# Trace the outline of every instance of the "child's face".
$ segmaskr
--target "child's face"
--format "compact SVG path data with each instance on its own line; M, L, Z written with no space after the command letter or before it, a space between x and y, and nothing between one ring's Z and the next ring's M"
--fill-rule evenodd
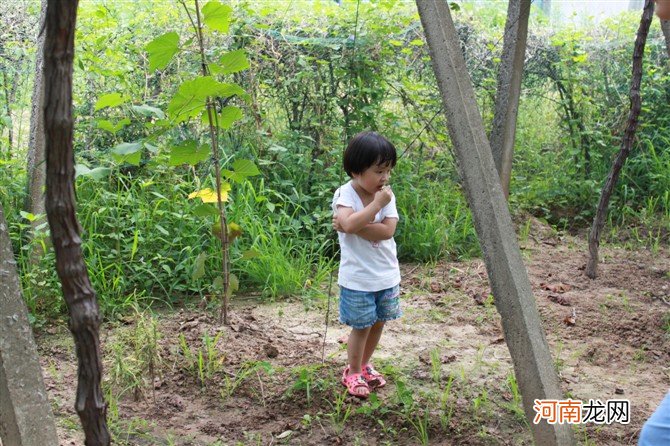
M389 183L392 167L389 163L384 164L379 164L371 166L360 174L353 174L354 181L367 193L373 195Z

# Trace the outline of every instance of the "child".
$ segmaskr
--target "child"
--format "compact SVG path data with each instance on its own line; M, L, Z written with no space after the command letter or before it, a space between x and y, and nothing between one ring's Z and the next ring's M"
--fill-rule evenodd
M348 340L348 365L343 372L341 383L347 387L349 394L362 398L368 397L372 389L385 386L385 378L370 365L370 359L379 341L385 322L400 317L399 294L400 273L393 236L398 220L394 196L388 183L391 172L397 161L396 149L387 139L374 132L363 132L353 137L344 153L343 166L351 180L336 190L333 201L333 228L338 232L341 254L338 282L340 286L340 321L352 327Z

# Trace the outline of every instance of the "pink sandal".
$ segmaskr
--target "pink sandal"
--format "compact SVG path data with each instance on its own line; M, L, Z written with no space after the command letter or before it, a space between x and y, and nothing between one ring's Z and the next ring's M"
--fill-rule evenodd
M365 380L370 388L374 389L383 387L386 385L386 381L381 373L375 370L372 365L368 363L369 364L364 365L363 368L362 375Z
M341 383L346 387L350 395L365 399L369 396L370 392L370 388L363 376L363 373L359 373L349 374L349 366L347 366L344 371L342 376Z

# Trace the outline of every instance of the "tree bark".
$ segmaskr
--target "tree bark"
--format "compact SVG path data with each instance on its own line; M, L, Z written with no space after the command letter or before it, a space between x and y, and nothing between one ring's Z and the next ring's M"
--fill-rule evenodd
M511 175L517 118L527 39L528 24L531 2L530 0L510 0L508 6L507 21L505 29L503 51L498 74L494 117L489 140L496 168L498 172L505 197L509 197L509 190Z
M44 48L44 71L45 91L44 122L46 142L47 176L46 183L46 210L56 257L56 267L70 315L69 326L74 338L78 362L78 384L75 408L81 420L87 446L110 445L110 437L106 423L106 407L100 385L102 370L99 336L100 315L95 292L90 283L81 249L80 227L75 213L72 94L72 79L77 0L48 0L46 16L46 36Z
M601 232L604 226L607 215L610 197L617 182L623 165L631 150L638 123L638 119L641 109L640 89L642 74L642 63L646 42L654 11L654 0L646 0L643 12L638 30L633 53L632 78L629 96L631 105L628 119L620 150L616 157L601 193L600 199L592 226L589 235L589 258L585 272L589 278L593 279L597 276L598 252Z
M25 206L26 211L35 215L41 215L45 213L44 195L46 172L45 158L44 117L42 112L44 101L43 62L45 31L45 20L47 1L42 0L37 42L37 49L35 59L35 68L30 125L27 165L28 191ZM42 253L41 244L35 244L31 258L31 262L36 262ZM42 218L31 221L34 235L38 225L42 223Z
M28 311L22 297L20 282L3 207L0 202L0 432L0 444L23 446L39 445L44 446L59 446L56 427L43 378L37 350L28 318Z
M670 56L670 20L661 20L661 26L665 39L666 47L669 58Z

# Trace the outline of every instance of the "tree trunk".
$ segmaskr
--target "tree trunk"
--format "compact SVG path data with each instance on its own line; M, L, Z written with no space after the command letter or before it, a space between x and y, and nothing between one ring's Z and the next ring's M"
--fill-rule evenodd
M509 192L518 109L527 38L528 22L531 0L510 0L508 7L507 20L505 29L502 59L499 69L498 76L494 118L489 139L496 168L498 172L505 197L509 197Z
M661 20L661 26L665 39L666 47L669 58L670 56L670 20Z
M42 112L44 101L43 61L45 30L46 0L42 0L35 61L35 73L32 97L32 105L27 163L28 192L25 205L26 211L35 215L41 215L45 213L44 195L46 171L44 146L45 142L44 133L44 117ZM36 262L43 253L40 244L35 244L31 258L31 262ZM36 219L31 222L34 234L38 225L42 223L42 219Z
M604 226L607 215L610 197L617 182L622 167L630 152L638 123L638 119L641 109L640 89L642 74L642 61L648 33L653 16L654 8L654 0L646 0L643 12L638 30L633 53L632 78L629 96L631 105L626 129L622 139L620 151L617 155L603 188L595 217L589 235L589 260L585 272L589 278L593 279L597 276L598 251L601 232Z
M0 444L23 446L37 445L44 446L55 446L59 444L55 422L44 383L37 350L28 318L28 311L22 297L20 283L3 208L0 202L0 366Z
M46 16L46 36L44 48L44 79L45 83L44 116L47 168L46 189L46 210L56 257L56 267L70 315L69 326L74 338L78 360L78 384L75 408L81 420L87 446L110 445L110 438L106 423L106 406L100 386L102 370L99 336L100 315L95 292L90 283L81 249L80 229L75 212L72 95L72 79L77 0L48 0Z

